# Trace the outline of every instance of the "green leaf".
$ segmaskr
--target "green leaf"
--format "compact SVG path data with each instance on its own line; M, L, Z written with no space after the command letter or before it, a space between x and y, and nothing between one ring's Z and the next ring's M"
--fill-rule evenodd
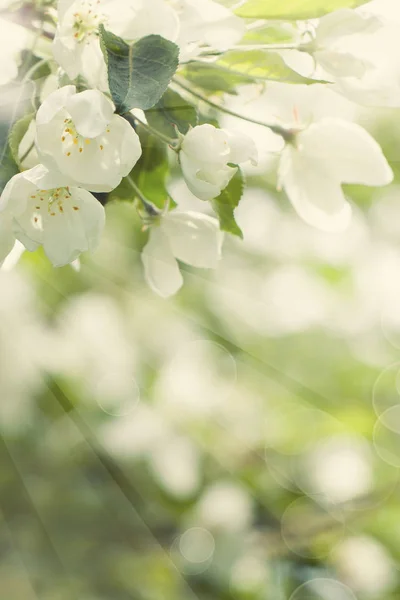
M7 128L7 124L4 123L0 125L0 192L1 194L5 186L12 177L19 172L19 168L14 159L8 141Z
M195 127L198 122L198 118L196 108L191 104L185 100L177 92L168 89L156 105L152 108L146 111L146 117L150 126L159 131L168 137L177 138L178 134L177 130L184 135L189 130L190 126Z
M243 233L235 221L234 210L239 204L244 190L244 178L242 173L239 168L236 173L227 186L216 199L212 200L212 205L219 219L221 230L228 232L243 239Z
M255 82L251 77L241 74L230 72L225 68L214 63L208 65L192 62L179 72L187 81L189 81L197 87L208 92L215 93L221 92L233 95L237 94L237 86Z
M133 180L147 199L159 208L164 208L168 197L168 193L166 187L166 181L169 171L169 166L167 149L166 145L157 138L143 130L139 132L142 148L142 153L141 157L129 175ZM134 192L126 177L117 188L110 192L108 200L131 200L134 196Z
M122 114L134 108L146 110L154 106L165 92L178 66L179 58L179 49L177 45L157 35L151 35L144 37L132 44L127 44L124 40L108 31L101 24L100 29L100 38L102 50L107 64L109 85L112 97L118 112Z
M26 115L17 121L13 126L10 132L8 140L12 156L16 164L20 167L19 152L19 148L20 144L28 129L31 122L34 117L34 113Z
M321 16L342 8L355 8L365 3L369 0L270 0L248 0L247 2L236 9L235 14L241 17L247 18L264 19L275 19L298 20L313 18Z
M255 80L269 80L297 84L310 84L321 83L321 81L310 79L302 76L287 66L283 59L278 53L268 51L260 50L240 51L236 50L234 51L228 51L217 63L222 68L226 69L229 73L233 73L239 75L245 75Z
M296 39L297 33L297 29L293 23L267 23L262 27L254 29L251 29L245 34L240 43L246 45L254 45L279 44L292 42Z

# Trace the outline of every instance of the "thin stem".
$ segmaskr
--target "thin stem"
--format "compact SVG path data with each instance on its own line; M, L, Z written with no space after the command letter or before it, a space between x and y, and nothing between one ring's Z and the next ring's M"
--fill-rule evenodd
M161 132L155 129L143 121L135 115L129 112L122 115L132 126L136 122L140 124L147 131L169 145L174 151L178 152L177 145L177 141L165 135Z
M33 149L35 145L35 144L33 141L20 159L19 158L21 165L28 156Z
M232 46L229 50L241 51L262 50L296 50L300 47L296 44L291 44L262 44L238 45ZM200 54L200 56L204 57L209 56L220 56L225 54L225 51L210 50Z
M159 215L160 213L159 209L146 198L140 189L133 180L131 176L127 176L127 180L131 186L134 191L136 195L142 203L146 211L150 216L154 217Z
M179 79L174 76L173 81L176 85L201 101L216 109L229 115L249 122L261 126L269 128L272 131L287 140L293 135L292 131L280 126L263 122L240 114L225 107L220 104L214 102L205 96L193 90Z

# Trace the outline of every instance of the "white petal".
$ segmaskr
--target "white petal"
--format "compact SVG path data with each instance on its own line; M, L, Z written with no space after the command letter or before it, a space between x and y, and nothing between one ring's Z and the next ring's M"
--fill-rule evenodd
M224 50L239 42L245 32L245 24L243 20L235 15L227 8L211 0L202 0L201 3L197 0L184 0L185 7L180 16L181 20L181 27L182 31L180 41L182 44L194 42L205 43L217 49Z
M199 165L183 153L180 153L180 162L182 171L186 184L191 192L200 199L207 201L217 197L226 186L237 170L237 168L225 167L206 172L200 170ZM207 173L209 176L207 179Z
M344 8L328 14L322 17L319 22L316 33L316 40L318 44L325 45L330 44L344 36L361 33L372 33L378 29L381 25L381 21L377 17L369 15L365 16L351 9Z
M366 130L357 124L338 119L328 118L315 123L299 134L297 145L302 154L307 157L309 164L313 162L315 169L326 173L328 177L335 179L339 182L348 183L354 183L375 186L387 185L393 180L393 173L379 145Z
M191 212L181 212L174 210L167 214L163 217L161 227L168 237L169 242L173 255L179 260L195 267L202 268L216 268L221 255L221 250L223 235L219 227L218 221L214 218L201 213Z
M31 169L21 173L22 177L40 189L46 189L44 190L60 187L64 187L70 184L71 180L64 174L57 170L50 170L40 163Z
M287 146L282 153L279 171L279 179L287 194L293 206L301 218L311 225L325 231L338 232L345 230L350 222L351 214L351 209L343 194L340 184L337 180L330 178L326 170L320 168L292 146Z
M321 67L336 77L356 77L361 78L370 66L371 66L369 62L358 58L349 53L330 50L319 50L314 53L314 57Z
M71 194L75 202L80 208L80 217L82 221L87 244L87 250L94 251L98 245L104 229L105 221L105 212L104 208L96 198L86 190L78 188L71 188Z
M216 128L209 124L203 124L190 130L185 136L181 146L181 154L187 155L191 160L195 161L200 165L206 165L210 167L222 167L229 161L229 146L226 134L223 130Z
M0 202L0 211L6 210L11 214L17 214L23 211L25 208L28 196L36 190L36 186L27 180L23 175L23 173L19 173L12 177L7 183L1 195Z
M179 290L183 283L183 279L177 262L173 255L167 238L160 228L156 227L150 230L150 235L149 240L144 248L141 256L144 268L145 279L152 290L161 296L165 298L174 294Z
M21 257L25 250L25 248L22 243L16 240L11 250L6 257L3 262L1 266L1 270L6 271L11 271L18 263Z
M47 97L39 108L36 115L36 121L37 129L42 125L50 123L59 111L63 109L71 96L72 96L76 93L76 89L74 85L68 85L59 89L52 93Z
M55 60L66 73L71 80L77 79L81 69L81 48L70 40L61 35L60 30L57 29L52 46L53 55Z
M123 27L115 25L115 18L111 20L112 31L117 33L125 39L132 40L141 38L151 34L155 34L160 35L168 40L175 41L179 32L179 19L176 11L163 0L136 0L135 3L128 3L128 7L124 10L125 18L125 22Z
M142 153L142 150L139 137L129 123L123 118L117 115L114 115L110 127L109 141L117 147L119 146L120 164L120 173L123 178L128 175L139 159Z
M258 161L258 151L255 142L250 137L239 132L230 131L223 129L224 133L226 134L230 149L229 163L239 164L243 162L250 161L253 165L257 165Z
M52 217L47 218L43 226L43 247L46 254L54 266L59 267L72 262L77 259L81 252L94 249L97 245L104 226L104 207L88 192L78 188L70 188L71 197L71 204L68 208L64 202L64 210L62 214L58 212ZM73 206L77 207L79 210L74 209Z
M87 90L70 97L67 102L65 107L71 116L76 128L77 132L81 135L88 138L92 138L96 137L105 131L114 113L114 104L104 94L97 90Z

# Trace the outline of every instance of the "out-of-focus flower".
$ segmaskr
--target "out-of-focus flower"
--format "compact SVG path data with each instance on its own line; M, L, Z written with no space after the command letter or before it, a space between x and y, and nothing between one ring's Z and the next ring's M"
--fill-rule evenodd
M217 220L207 215L193 212L182 212L175 210L160 217L158 222L153 225L150 231L150 238L142 253L142 258L147 282L154 291L163 297L167 297L177 292L183 283L177 260L198 268L216 268L221 255L221 249L223 237Z
M54 57L70 78L74 79L80 74L87 78L90 84L106 91L108 87L105 61L100 46L98 35L99 24L103 24L108 30L128 40L135 40L150 34L157 34L171 40L177 39L179 28L179 22L176 12L163 0L58 0L58 14L59 22L53 46Z
M202 200L210 200L218 196L227 185L238 169L228 164L239 164L250 160L255 165L257 161L257 151L253 140L244 134L240 134L223 129L218 129L208 123L196 127L189 131L183 139L179 155L181 165L184 178L191 192Z
M240 18L233 14L231 10L212 0L202 0L200 4L197 0L172 0L172 4L178 13L180 21L180 32L177 41L181 49L181 60L189 57L198 53L202 44L221 51L229 49L233 45L238 43L244 34L246 29L244 21Z
M21 51L29 46L33 38L33 32L29 31L21 26L8 20L0 18L0 48L1 58L0 81L0 85L4 85L17 77Z
M77 94L74 85L68 85L50 94L39 108L36 118L36 145L41 162L50 169L58 171L66 176L72 184L97 192L108 192L115 188L131 170L141 155L141 147L139 137L126 120L114 113L114 105L104 94L97 90L87 90Z
M238 531L248 528L251 522L253 509L251 497L245 488L235 483L231 482L221 481L210 486L205 492L201 498L196 508L196 515L202 525L211 529L219 529L225 531Z
M341 187L342 183L354 183L375 186L389 185L393 178L393 173L377 142L363 128L356 124L337 119L328 118L312 124L308 127L295 133L293 139L286 144L282 154L279 169L279 180L298 214L309 224L328 231L341 231L347 227L352 213Z
M335 551L335 561L344 580L349 585L356 591L366 595L372 598L381 597L389 592L394 586L396 582L396 575L395 566L391 558L383 546L373 539L366 536L360 536L347 538Z
M315 37L312 41L300 46L301 50L309 52L324 70L335 77L362 77L370 64L367 60L341 48L340 43L344 37L354 34L366 34L375 32L381 26L381 22L376 16L360 14L354 10L344 8L333 12L321 18L317 27Z
M62 266L75 260L81 252L94 250L98 243L105 223L104 207L87 191L76 187L69 187L66 178L58 173L50 173L42 164L16 175L7 184L1 197L0 208L0 218L6 232L4 239L4 251L8 249L7 254L11 250L13 237L19 239L28 250L32 251L41 245L54 266Z

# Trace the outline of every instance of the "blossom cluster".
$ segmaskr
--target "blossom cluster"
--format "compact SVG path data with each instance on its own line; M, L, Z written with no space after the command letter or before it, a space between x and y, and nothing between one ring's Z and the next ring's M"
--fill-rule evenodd
M133 49L136 42L155 36L179 48L178 79L169 76L166 88L156 95L151 105L156 112L164 92L183 93L184 102L224 111L224 105L190 87L180 74L192 63L205 69L214 67L215 57L222 57L221 69L231 76L224 62L237 47L246 50L246 35L259 26L257 21L242 18L229 9L211 0L174 0L58 0L58 5L47 10L53 22L51 54L43 60L51 69L41 92L41 103L27 133L35 137L27 161L21 160L21 170L5 184L0 201L0 261L4 260L17 239L29 252L41 247L55 267L73 263L82 252L94 250L99 243L105 222L105 210L95 194L110 194L126 177L145 214L145 227L149 229L149 239L142 256L146 278L150 286L163 297L176 292L183 283L177 260L199 268L215 268L221 255L222 230L238 233L233 214L242 194L227 192L232 181L241 176L240 165L251 171L258 164L258 150L256 142L240 129L219 127L211 112L204 111L201 122L178 123L172 119L173 136L155 127L134 92L147 80L158 86L156 76L144 71L134 80L137 61L129 55L129 82L124 82L124 71L113 70L102 33L106 32L122 58ZM259 125L270 129L281 141L277 188L284 190L298 214L309 224L327 230L340 230L347 226L352 212L341 186L344 182L380 186L392 182L393 174L378 144L365 129L353 122L331 117L307 122L294 110L294 120L275 116ZM344 8L311 22L305 31L298 30L298 42L280 54L289 66L295 54L313 60L314 77L323 83L325 76L332 89L341 93L355 80L361 80L374 66L351 50L341 48L341 42L356 35L371 36L382 29L382 22L375 15ZM167 191L164 207L155 207L151 198L145 198L131 176L142 155L141 130L169 145L170 160L178 167L190 193L200 200L211 202L200 212L170 208ZM283 64L293 81L314 81L294 59L293 70ZM156 58L144 56L145 69ZM148 100L151 96L146 86L142 94ZM126 97L134 98L126 111ZM243 84L249 73L243 72Z

